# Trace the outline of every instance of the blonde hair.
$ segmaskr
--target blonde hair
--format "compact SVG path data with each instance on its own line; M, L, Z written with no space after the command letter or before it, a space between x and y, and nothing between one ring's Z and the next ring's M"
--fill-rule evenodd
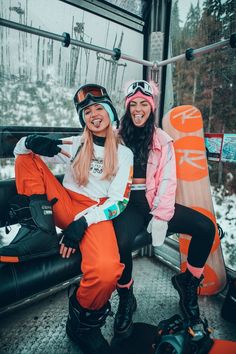
M84 132L81 139L82 144L80 150L78 154L75 158L72 165L74 177L79 184L80 185L86 186L88 182L90 170L91 162L94 157L93 140L93 136L91 131L85 126ZM110 123L107 129L105 144L104 148L103 171L102 179L110 180L116 174L118 166L118 155L117 151L118 147L118 138L114 132Z

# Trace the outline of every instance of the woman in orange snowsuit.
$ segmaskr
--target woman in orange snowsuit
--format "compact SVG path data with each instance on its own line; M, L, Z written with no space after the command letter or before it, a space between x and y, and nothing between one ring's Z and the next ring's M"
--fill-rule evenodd
M110 353L109 345L101 333L101 328L110 310L109 298L114 290L124 268L120 260L116 238L111 220L120 214L125 208L128 202L132 178L133 155L130 149L119 143L112 127L113 123L118 121L116 112L104 87L97 85L83 85L76 93L74 99L77 112L84 130L83 135L57 140L45 136L33 135L22 138L17 144L14 151L16 158L15 168L18 196L17 207L12 209L21 221L21 228L11 244L0 249L1 260L6 262L23 261L60 252L62 257L70 257L79 247L82 255L81 267L83 274L79 287L74 291L69 300L69 315L66 326L69 337L78 343L83 352L91 354L95 353L104 354ZM65 164L66 168L62 185L50 171L45 162ZM63 229L63 237L59 248L55 229L55 225Z

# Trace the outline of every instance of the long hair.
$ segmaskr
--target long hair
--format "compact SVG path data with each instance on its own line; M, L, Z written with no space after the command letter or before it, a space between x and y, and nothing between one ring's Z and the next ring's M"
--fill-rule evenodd
M86 186L88 182L91 163L94 157L93 140L93 136L91 131L85 126L85 128L81 140L82 143L81 148L72 165L74 176L79 185ZM118 152L117 154L118 146L118 139L115 134L110 123L107 129L106 139L104 148L103 171L102 179L107 179L109 180L116 174L118 166Z
M136 127L133 123L130 112L129 105L124 115L121 119L121 125L119 133L121 138L126 146L130 148L133 152L135 156L139 156L140 162L146 164L149 152L152 146L152 144L154 129L155 115L151 112L148 119L143 127Z

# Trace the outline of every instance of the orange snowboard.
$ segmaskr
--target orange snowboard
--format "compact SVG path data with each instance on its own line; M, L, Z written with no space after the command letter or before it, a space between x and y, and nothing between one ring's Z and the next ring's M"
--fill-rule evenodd
M203 122L201 113L196 107L188 105L182 105L174 108L165 115L163 119L163 128L174 140L174 145L176 157L177 173L177 189L176 202L183 205L190 207L198 211L207 216L216 224L211 194L207 160L203 129ZM226 284L226 274L217 225L214 242L211 251L206 263L204 271L204 280L200 290L200 295L208 295L215 294L222 290ZM179 238L179 244L181 259L181 271L185 271L186 268L187 254L190 241L190 236L181 234Z

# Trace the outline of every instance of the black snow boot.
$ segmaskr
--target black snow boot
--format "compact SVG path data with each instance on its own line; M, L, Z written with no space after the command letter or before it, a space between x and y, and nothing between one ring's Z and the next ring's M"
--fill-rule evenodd
M28 197L23 195L19 195L10 203L9 218L11 224L20 223L21 227L12 242L8 245L0 248L0 262L15 263L48 256L59 253L59 242L54 223L52 209L52 202L49 202L46 195L35 195Z
M203 279L203 275L199 278L194 277L191 272L187 269L184 273L177 274L172 277L172 283L174 287L178 292L180 297L180 307L185 317L194 321L194 319L198 320L200 316L199 308L198 303L198 287Z
M115 316L114 327L114 337L125 338L129 337L132 333L133 327L132 317L137 307L137 302L135 297L133 293L133 283L130 288L117 288L117 290L119 297L119 303L117 312Z
M81 306L76 298L76 293L77 289L75 289L73 293L69 299L69 314L66 325L66 331L69 338L77 344L84 354L111 354L111 350L108 343L104 337L101 332L101 327L105 324L106 318L110 313L111 307L109 301L99 310L92 310L86 309Z

